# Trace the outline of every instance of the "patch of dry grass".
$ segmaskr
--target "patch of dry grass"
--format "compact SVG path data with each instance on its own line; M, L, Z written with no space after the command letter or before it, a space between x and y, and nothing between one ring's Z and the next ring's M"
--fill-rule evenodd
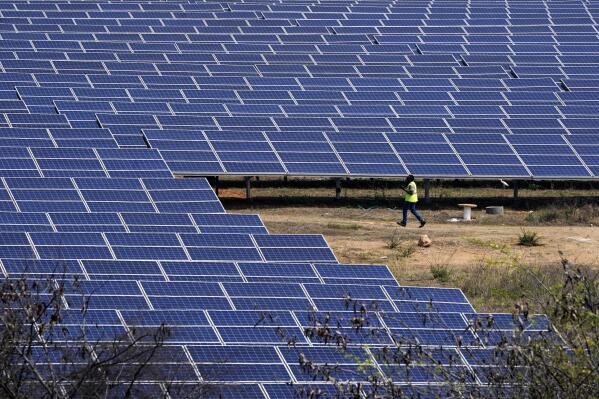
M599 224L599 205L588 203L580 206L574 206L566 204L562 206L555 205L530 212L524 220L529 224L569 224Z
M551 265L533 267L524 265L514 267L504 264L481 263L472 267L468 272L461 272L455 279L461 281L460 287L471 301L476 309L480 311L504 311L509 312L514 310L514 304L521 302L528 302L532 311L541 311L546 294L539 282L550 288L562 280L562 272L561 265L557 262Z

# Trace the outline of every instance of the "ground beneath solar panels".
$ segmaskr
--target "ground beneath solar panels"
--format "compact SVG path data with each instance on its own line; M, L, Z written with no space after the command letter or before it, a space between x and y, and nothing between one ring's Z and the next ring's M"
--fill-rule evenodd
M456 207L421 212L428 222L421 230L413 217L407 228L401 228L395 222L400 216L400 210L382 206L363 207L359 205L333 206L329 203L294 204L283 206L273 206L268 203L245 204L238 199L244 195L242 190L228 189L220 193L226 204L232 200L231 212L259 213L271 233L310 233L323 234L341 262L354 263L383 263L389 265L400 283L406 285L462 287L478 309L505 311L511 309L521 292L515 281L513 287L504 280L496 279L512 272L515 267L536 270L550 266L555 270L561 270L561 256L573 263L599 270L599 221L592 217L588 221L543 223L533 222L530 211L506 209L504 216L492 216L475 210L472 222L450 221L461 217L461 210ZM518 237L524 230L535 232L540 236L540 246L528 247L518 245ZM427 234L433 242L430 248L417 247L420 234ZM542 213L548 211L541 209L532 211ZM487 280L495 280L486 287ZM561 212L558 207L550 212Z

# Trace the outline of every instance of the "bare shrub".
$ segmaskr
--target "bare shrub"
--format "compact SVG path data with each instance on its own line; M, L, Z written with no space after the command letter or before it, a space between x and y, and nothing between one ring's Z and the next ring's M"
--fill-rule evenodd
M396 249L401 243L401 239L399 231L400 230L396 228L392 234L388 239L386 243L387 248L390 249Z
M82 296L81 309L67 309L64 295L69 287L77 287L77 280L70 284L60 279L29 280L21 278L4 280L0 286L0 396L7 398L103 398L115 395L125 397L143 397L140 382L151 380L167 380L162 366L156 366L155 359L162 352L164 340L169 336L169 329L163 325L157 328L138 332L118 332L95 325L88 311L89 297Z

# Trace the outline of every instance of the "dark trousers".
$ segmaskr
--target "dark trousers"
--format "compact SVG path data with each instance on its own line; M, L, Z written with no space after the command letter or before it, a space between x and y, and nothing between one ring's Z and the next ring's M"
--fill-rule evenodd
M416 218L420 223L424 222L424 220L418 212L417 213L416 207L416 203L414 202L409 202L405 201L403 207L403 218L402 223L407 224L408 211L410 211Z

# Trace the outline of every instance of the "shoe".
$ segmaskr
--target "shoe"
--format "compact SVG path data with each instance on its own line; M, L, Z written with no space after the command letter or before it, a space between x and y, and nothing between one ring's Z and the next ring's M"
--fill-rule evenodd
M425 221L421 222L421 223L419 227L420 228L424 227L426 225L426 221Z
M402 221L398 221L397 224L403 227L406 227L406 223Z

